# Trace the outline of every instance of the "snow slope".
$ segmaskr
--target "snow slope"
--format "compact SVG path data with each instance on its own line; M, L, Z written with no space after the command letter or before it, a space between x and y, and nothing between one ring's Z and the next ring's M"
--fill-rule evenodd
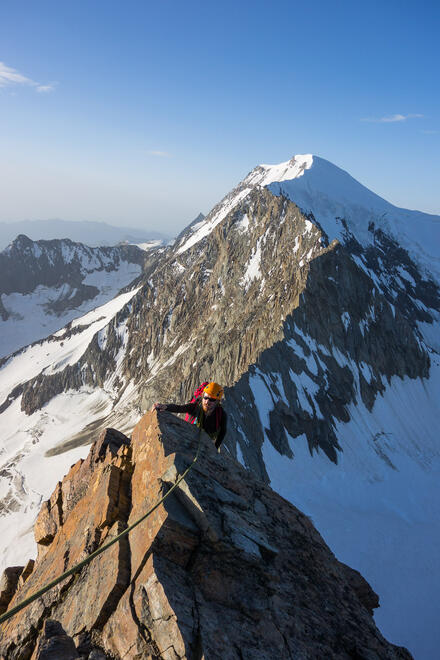
M20 383L27 381L40 373L53 374L78 361L88 346L94 334L104 328L116 314L135 294L138 289L134 289L113 299L104 305L71 322L69 326L60 330L46 339L25 348L16 355L8 359L0 370L0 400L3 401L9 392ZM82 332L70 334L72 329L78 327L83 328Z
M88 274L83 280L83 284L96 287L100 292L94 298L86 300L73 309L67 309L59 314L51 313L48 309L51 305L61 299L72 298L76 292L75 287L64 284L58 287L37 286L35 290L30 293L24 294L15 292L8 295L2 294L1 299L4 307L10 316L5 322L0 316L0 357L8 355L29 344L49 335L65 325L75 318L84 314L108 301L119 291L141 274L141 267L137 264L121 261L119 268L113 271L95 271Z
M374 243L374 233L368 229L370 222L374 222L376 230L381 229L395 238L401 246L407 249L427 274L434 273L440 281L440 216L398 208L377 195L351 177L348 173L322 158L314 156L312 163L302 177L275 180L267 186L275 194L283 194L294 202L306 213L312 213L328 235L330 240L336 238L344 242L344 228L339 219L344 219L350 230L363 245ZM276 174L278 166L268 166L268 176L274 168Z
M338 465L333 463L320 451L311 454L305 437L290 438L289 443L294 456L293 460L279 454L266 437L263 447L264 460L273 488L310 517L338 559L359 570L380 596L380 607L375 614L376 622L386 638L396 644L406 646L418 660L431 660L436 657L440 642L440 633L437 622L440 605L440 573L438 569L438 549L440 542L440 519L438 513L440 498L440 440L438 434L438 420L440 416L440 356L431 350L432 367L429 380L393 377L383 395L379 395L370 413L359 395L357 405L349 406L350 422L337 424L336 433L342 450L338 454ZM269 414L274 406L270 379L258 371L251 379L252 390L263 427L270 427ZM336 350L334 354L341 365L351 368L359 386L358 370ZM314 393L303 376L298 376L298 389L313 398ZM283 394L282 385L274 373L279 391Z
M79 390L65 392L53 399L41 409L28 416L21 409L21 397L17 398L0 416L2 429L0 441L0 470L2 477L0 485L0 536L2 540L2 555L0 561L0 571L6 566L19 564L36 554L32 525L42 502L50 496L58 481L78 458L84 458L90 449L88 444L54 455L46 455L49 451L83 431L85 426L103 418L111 412L116 394L113 388L113 381L118 377L122 377L118 370L123 354L124 341L120 353L116 360L116 368L110 379L100 388L83 387ZM76 363L85 351L94 335L100 333L100 340L104 342L106 328L120 309L132 299L138 288L118 296L106 304L73 321L70 326L59 331L53 336L25 349L8 359L0 369L0 402L2 403L15 386L28 380L41 372L54 373L61 370L67 365ZM120 402L118 428L122 431L133 426L137 418L137 412L130 407L134 387L129 383ZM119 331L126 332L123 323Z

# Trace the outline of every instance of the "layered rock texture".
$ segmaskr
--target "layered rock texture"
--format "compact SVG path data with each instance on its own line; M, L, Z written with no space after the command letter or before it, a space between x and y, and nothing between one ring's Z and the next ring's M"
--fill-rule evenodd
M210 438L201 433L199 459L173 493L142 523L74 576L54 588L2 625L0 632L0 653L3 660L134 659L277 659L356 658L360 659L411 658L408 652L385 641L373 622L372 609L378 606L378 598L360 574L336 560L309 519L234 460L216 452ZM39 556L26 575L18 566L7 571L0 584L0 608L13 607L141 517L168 491L193 460L198 446L198 430L169 413L147 413L137 425L130 442L123 434L108 428L94 444L86 460L76 463L42 508L35 527Z

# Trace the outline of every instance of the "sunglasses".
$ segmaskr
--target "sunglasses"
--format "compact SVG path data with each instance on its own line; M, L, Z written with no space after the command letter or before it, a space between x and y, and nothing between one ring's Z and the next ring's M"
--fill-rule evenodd
M203 395L203 399L206 401L211 402L215 402L218 401L214 398L211 398L211 397L205 395L204 397Z

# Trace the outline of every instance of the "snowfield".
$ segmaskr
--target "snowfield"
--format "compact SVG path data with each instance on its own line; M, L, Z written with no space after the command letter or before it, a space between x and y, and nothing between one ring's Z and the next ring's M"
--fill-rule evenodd
M440 606L440 572L438 568L438 548L440 544L440 441L437 422L440 417L440 357L433 352L430 380L394 377L383 395L379 395L371 413L361 403L349 407L351 422L338 424L336 432L342 451L338 453L338 465L333 464L322 452L310 453L305 437L290 438L290 447L295 455L293 461L277 452L266 437L263 447L263 455L272 488L309 516L339 560L360 571L380 597L380 607L375 613L376 622L385 637L396 644L406 646L418 660L430 660L436 657L440 642L440 632L437 623ZM263 426L269 426L269 412L274 408L273 400L263 375L258 373L252 380L252 389ZM299 385L306 385L301 377Z
M90 445L84 445L55 456L46 456L46 452L84 429L84 420L88 423L100 418L111 410L111 398L103 391L83 388L79 391L70 391L57 396L42 409L27 417L20 409L21 398L14 402L1 416L3 429L0 451L0 469L3 475L0 485L0 501L7 504L12 510L6 515L0 515L0 536L2 540L2 555L0 561L0 573L6 566L17 565L24 565L28 559L36 557L36 545L33 532L33 526L43 501L49 498L57 484L77 460L86 457L90 449Z
M139 289L134 289L118 296L104 305L71 322L68 328L63 328L45 340L25 348L6 362L0 370L0 398L1 404L14 387L36 376L41 372L48 374L52 374L62 370L67 366L75 364L83 355L95 333L105 327L116 314L136 293ZM82 332L70 334L70 330L79 327L83 327Z
M284 194L306 213L312 213L316 220L320 223L330 240L337 239L343 241L344 228L341 219L345 221L350 230L363 245L374 244L374 232L368 228L373 221L376 232L379 228L394 237L400 245L406 249L418 264L426 275L435 275L440 282L440 216L398 208L377 195L361 184L343 170L321 158L314 155L312 165L304 172L304 176L274 182L268 185L269 190L275 194Z
M65 284L59 287L48 287L40 285L30 294L12 293L8 295L2 294L1 299L5 309L12 316L4 322L0 315L0 358L11 354L24 346L44 338L63 327L73 319L81 316L112 299L117 292L128 285L141 274L141 265L121 261L119 268L114 271L95 271L86 275L82 284L96 287L100 292L93 298L85 301L74 309L68 309L58 314L48 311L47 306L61 299L75 296L76 289Z

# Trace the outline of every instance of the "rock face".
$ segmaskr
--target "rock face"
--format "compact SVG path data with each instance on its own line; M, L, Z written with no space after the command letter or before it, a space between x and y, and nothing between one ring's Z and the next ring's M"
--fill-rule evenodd
M65 632L60 623L50 619L46 619L43 626L43 631L40 637L33 656L37 660L74 660L80 657L73 641Z
M23 571L24 567L22 566L15 566L6 568L0 581L0 614L5 612L17 588L19 579Z
M0 653L3 660L134 659L193 659L357 658L361 659L410 658L410 653L385 641L373 622L372 611L379 600L360 574L336 560L308 518L232 459L218 454L209 438L202 433L199 460L174 492L146 520L74 576L57 586L2 625L0 632ZM131 440L109 428L93 446L87 460L76 463L43 507L35 529L40 551L33 570L21 586L2 589L1 597L13 607L146 513L170 488L194 458L198 444L198 430L170 414L147 413L136 426ZM9 583L19 569L9 569Z

